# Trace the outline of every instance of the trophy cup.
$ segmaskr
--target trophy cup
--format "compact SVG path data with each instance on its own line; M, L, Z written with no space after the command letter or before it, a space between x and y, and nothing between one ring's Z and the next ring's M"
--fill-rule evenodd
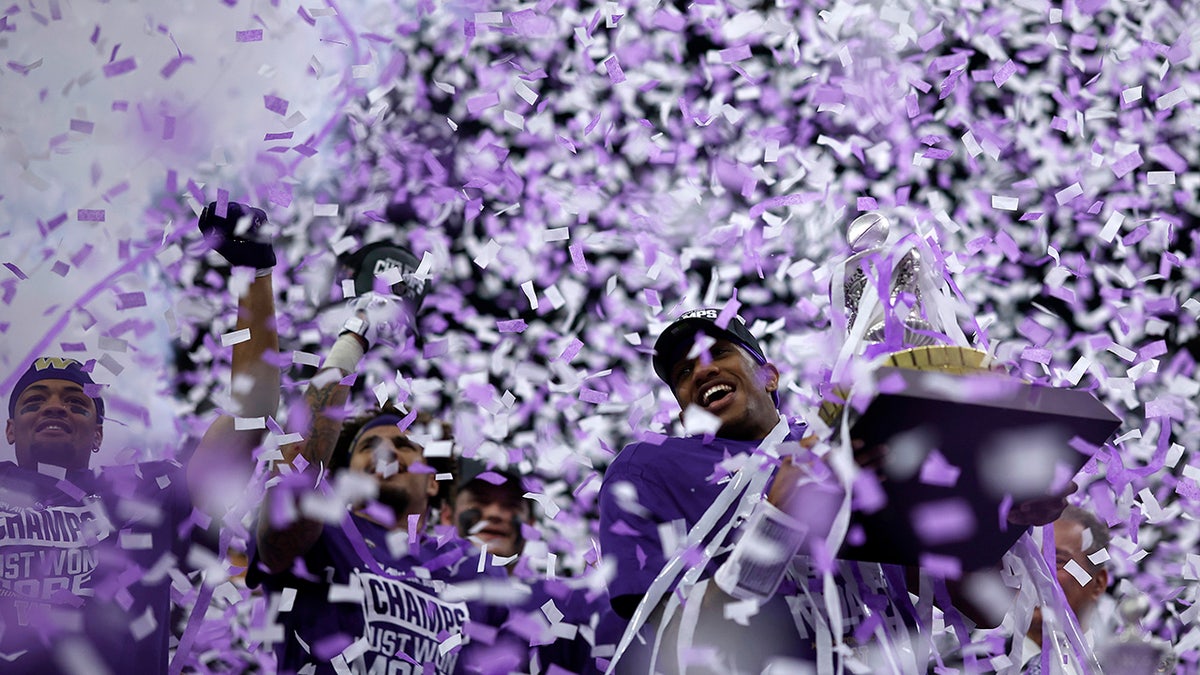
M1118 606L1118 612L1126 626L1125 631L1111 643L1100 648L1098 656L1105 672L1132 675L1155 675L1175 672L1178 658L1168 641L1146 634L1140 622L1148 612L1150 607L1148 598L1144 594L1137 593L1121 600Z
M884 215L870 212L852 222L847 232L852 254L844 264L844 302L850 341L851 358L872 358L873 396L860 414L845 403L851 392L839 389L821 408L820 416L832 429L848 423L851 439L862 440L866 447L887 446L881 482L887 505L868 513L859 508L851 514L851 531L839 553L842 558L916 566L929 556L957 559L963 573L996 563L1025 530L1001 516L1009 507L1051 498L1055 465L1065 464L1076 472L1088 458L1073 447L1100 447L1119 426L1120 420L1090 393L1029 384L993 365L987 353L968 346L957 325L945 326L953 311L938 311L940 279L925 269L917 248L889 245L890 224Z

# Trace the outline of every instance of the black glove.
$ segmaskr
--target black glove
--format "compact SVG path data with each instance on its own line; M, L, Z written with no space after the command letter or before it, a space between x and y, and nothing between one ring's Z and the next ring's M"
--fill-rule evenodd
M273 267L276 263L276 258L269 235L262 230L268 221L264 211L257 208L247 207L235 202L228 202L225 218L218 216L216 202L212 202L200 214L198 226L210 248L214 249L233 266L240 266L264 269ZM251 220L249 227L240 235L235 233L239 220L248 215Z

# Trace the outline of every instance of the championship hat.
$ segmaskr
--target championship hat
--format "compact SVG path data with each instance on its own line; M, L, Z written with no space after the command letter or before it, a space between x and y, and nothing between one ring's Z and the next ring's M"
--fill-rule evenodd
M724 328L720 327L717 322L722 310L714 308L701 308L686 312L664 330L656 340L653 367L659 378L670 387L674 387L671 381L671 370L677 361L686 355L694 343L696 334L702 332L713 337L726 339L745 348L760 365L768 362L760 344L747 327L744 321L738 316L731 317ZM778 392L772 392L773 399L778 406Z

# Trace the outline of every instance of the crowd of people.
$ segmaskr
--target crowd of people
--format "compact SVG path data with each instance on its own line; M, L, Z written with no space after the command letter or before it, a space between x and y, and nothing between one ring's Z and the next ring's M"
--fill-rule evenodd
M34 361L10 393L6 433L17 462L0 464L0 671L21 673L180 672L190 650L202 648L172 600L173 569L198 569L241 542L246 552L245 582L266 605L278 632L270 641L279 673L918 672L1092 672L1095 660L1063 637L1083 626L1111 580L1100 555L1109 537L1106 523L1058 496L1030 522L1009 518L1010 527L1046 526L1043 547L1056 552L1060 597L1037 588L1006 555L990 572L1017 608L1021 593L1040 597L1025 626L1013 624L1014 639L990 651L972 643L973 629L993 626L1021 610L979 611L978 597L938 571L841 559L821 545L847 498L805 424L779 410L779 372L742 320L711 308L688 312L665 329L655 345L652 367L677 401L686 436L639 441L623 449L604 473L599 502L600 559L581 578L567 578L525 552L541 535L533 498L517 468L456 455L450 427L426 413L384 401L360 417L347 415L354 379L367 352L392 348L411 327L417 296L401 279L413 273L410 259L373 261L374 287L341 306L336 338L298 401L281 401L277 335L271 269L276 263L262 210L214 202L200 216L208 243L233 266L257 270L240 299L237 328L249 335L233 349L232 404L180 460L94 468L89 460L104 438L105 404L86 363L49 354ZM289 441L271 450L261 420L273 416L282 403L293 406ZM884 448L855 446L854 455L868 472ZM952 626L957 645L934 640L934 625ZM1018 655L1005 666L981 665L999 655Z

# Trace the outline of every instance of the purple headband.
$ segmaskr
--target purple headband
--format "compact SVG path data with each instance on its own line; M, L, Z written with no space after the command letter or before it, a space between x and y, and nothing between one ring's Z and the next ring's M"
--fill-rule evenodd
M372 419L361 427L357 435L360 435L373 428L386 425L398 426L403 420L399 416L389 413L384 413Z
M66 380L80 385L95 403L98 421L102 422L104 418L104 406L102 398L91 394L98 388L88 372L84 371L84 365L77 360L63 357L42 357L35 360L17 382L9 399L8 410L10 419L15 416L16 403L21 394L31 385L39 381L50 379Z

